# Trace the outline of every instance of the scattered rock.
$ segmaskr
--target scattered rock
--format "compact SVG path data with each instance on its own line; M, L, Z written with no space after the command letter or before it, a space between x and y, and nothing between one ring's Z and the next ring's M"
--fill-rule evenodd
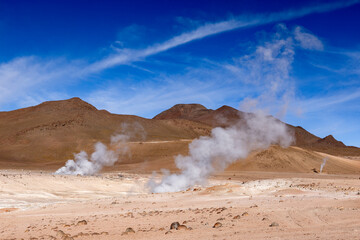
M87 221L85 220L80 220L82 221L77 221L79 222L75 225L79 226L82 225L87 225Z
M270 227L276 227L280 225L276 222L272 222L269 226Z
M222 223L218 222L216 222L213 227L214 228L218 228L222 227Z
M135 231L130 227L126 229L125 232L126 233L135 233Z
M248 216L249 215L248 212L245 212L241 215L244 216Z
M240 219L240 215L237 215L232 218L234 219Z
M65 233L61 230L58 230L56 234L56 237L62 240L74 240L70 235Z
M170 231L172 229L176 229L180 226L179 222L173 222L170 227Z
M269 219L265 217L261 219L263 220L261 221L269 220Z

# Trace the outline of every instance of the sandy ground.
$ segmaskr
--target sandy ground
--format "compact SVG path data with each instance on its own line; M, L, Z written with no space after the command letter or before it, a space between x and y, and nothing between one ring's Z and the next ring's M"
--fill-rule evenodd
M317 174L280 174L248 172L241 174L226 173L210 179L207 187L198 187L184 192L157 194L151 194L145 186L150 176L121 173L107 173L97 176L88 177L80 176L60 176L45 172L10 170L0 170L0 239L210 239L360 239L360 176ZM186 225L187 229L169 231L173 221ZM130 226L136 233L124 233ZM219 227L213 227L216 222Z

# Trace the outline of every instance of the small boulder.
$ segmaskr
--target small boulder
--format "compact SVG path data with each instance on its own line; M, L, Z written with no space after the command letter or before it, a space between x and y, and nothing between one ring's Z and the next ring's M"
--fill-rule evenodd
M213 227L214 228L218 228L222 227L222 223L218 222L216 222Z
M75 225L79 226L82 225L87 225L87 221L85 220L80 220L82 221L77 221L79 222Z
M130 227L126 229L125 232L125 233L129 233L127 234L131 233L135 233L135 231Z
M314 169L310 169L315 173L320 173L315 169L317 168L312 168Z
M173 222L170 227L170 230L175 229L176 229L180 226L179 222Z
M272 222L269 226L270 227L276 227L280 225L276 222Z

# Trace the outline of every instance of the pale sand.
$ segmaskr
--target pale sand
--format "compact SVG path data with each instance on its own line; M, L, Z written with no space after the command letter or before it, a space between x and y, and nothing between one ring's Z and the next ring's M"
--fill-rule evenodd
M110 173L92 177L70 176L55 176L50 173L22 171L0 170L0 239L7 239L62 239L59 229L75 239L249 239L360 239L360 176L335 176L323 174L266 174L266 180L248 180L262 178L263 173L246 173L235 176L229 173L209 180L209 186L183 192L159 194L150 194L145 186L149 176L145 175ZM173 230L165 235L173 221L184 223L193 230ZM135 230L134 234L121 235L129 226ZM87 225L75 225L81 220L87 220ZM216 222L222 223L222 227L212 228ZM269 227L272 222L277 222L279 226ZM232 219L239 214L240 219Z

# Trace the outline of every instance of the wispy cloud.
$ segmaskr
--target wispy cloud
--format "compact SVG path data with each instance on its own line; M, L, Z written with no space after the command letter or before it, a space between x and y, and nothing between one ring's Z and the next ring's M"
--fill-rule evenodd
M299 99L297 100L297 104L302 106L304 113L312 113L322 111L338 111L339 109L337 108L344 108L344 103L348 103L354 101L358 102L360 99L360 89L351 89L351 91L343 91L335 93L329 94L326 96L320 96L322 97L317 96L312 98L304 99L303 100ZM355 102L355 105L352 105L355 109L352 110L360 110L357 104Z
M298 26L299 27L296 27L294 31L295 39L298 41L302 48L312 50L323 50L324 48L323 44L320 39L319 39L315 36L314 35L307 32L302 28Z
M27 105L33 103L38 103L38 100L44 100L52 94L46 91L45 88L49 89L51 87L59 89L59 86L69 84L70 79L67 77L75 74L79 68L78 63L70 63L65 60L60 58L56 59L45 60L34 56L22 57L16 58L8 62L2 63L0 65L0 106L7 103L19 102L20 107L24 106L22 104L26 98ZM36 96L38 92L43 97Z
M61 93L61 86L68 86L82 80L91 78L92 74L98 74L102 71L122 64L125 65L140 67L132 64L135 62L190 42L221 33L237 29L246 28L302 17L310 14L326 12L350 6L360 2L357 0L351 1L342 1L305 7L301 9L288 10L280 12L254 15L242 15L226 20L202 25L191 31L182 33L167 40L142 49L121 49L115 48L115 53L109 55L98 61L90 63L85 60L68 60L61 58L47 59L43 59L33 56L16 58L0 64L0 106L3 107L10 104L13 107L24 107L24 99L28 99L30 105L52 96L66 96ZM312 45L314 49L319 49L319 42L314 38L309 37L308 33L303 31L299 31L302 35L301 41L305 44L317 42L317 46ZM232 65L234 70L236 70L236 65Z
M207 23L191 31L180 34L164 42L150 46L146 48L138 50L130 49L123 49L117 51L119 52L93 63L83 70L84 74L98 72L108 68L123 64L127 64L132 62L141 60L149 56L160 53L187 43L217 34L237 29L251 27L298 18L311 14L332 11L337 9L344 8L359 3L359 0L353 0L351 1L342 1L306 7L301 9L296 9L273 13L253 15L241 16L234 17L231 19L214 23ZM303 45L310 44L314 47L314 42L317 39L312 38L304 32L298 31L298 35L299 39ZM316 48L322 47L317 44Z
M141 85L137 84L137 88L133 90L120 85L110 86L98 91L92 92L88 98L90 102L96 102L98 107L107 109L111 111L145 116L149 113L158 112L177 103L187 103L196 102L204 104L208 107L218 107L217 103L232 102L235 108L244 97L246 101L242 105L244 111L252 111L256 107L263 109L267 109L269 113L275 114L279 117L283 116L289 103L294 96L295 92L294 82L291 75L292 66L296 48L303 48L295 38L295 30L290 30L283 24L278 24L275 33L270 36L268 40L254 45L251 52L242 56L236 56L236 53L229 59L224 62L216 62L204 59L204 64L190 68L183 74L172 74L161 77L157 76L153 79L143 79L151 84ZM307 33L309 37L317 38L309 33ZM251 109L244 107L251 105ZM305 48L309 48L309 43Z
M220 69L211 69L204 67L190 68L185 74L168 74L145 79L142 83L130 84L125 84L126 80L116 83L112 83L100 89L95 90L89 93L84 99L94 104L98 109L106 109L111 112L138 115L145 117L153 117L154 113L158 113L178 103L200 103L210 108L216 108L228 101L231 96L236 96L236 101L240 97L244 97L248 92L244 88L241 92L236 88L232 87L224 82L231 77Z

